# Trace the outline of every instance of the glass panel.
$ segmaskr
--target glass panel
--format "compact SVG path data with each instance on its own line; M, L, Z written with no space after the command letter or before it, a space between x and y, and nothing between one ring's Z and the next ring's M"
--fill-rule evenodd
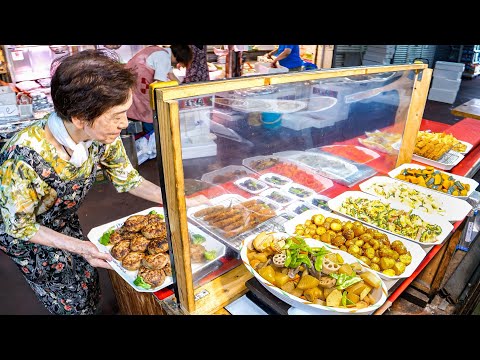
M239 251L243 238L267 230L283 230L282 224L303 211L313 208L328 208L326 201L376 174L383 175L395 167L413 89L414 71L405 71L304 81L285 84L246 88L187 98L178 99L188 224L192 244L196 241L205 247L192 246L192 260L195 256L203 268L194 275L195 286L207 282L240 264ZM212 250L216 250L208 255L212 260L205 259L205 253Z

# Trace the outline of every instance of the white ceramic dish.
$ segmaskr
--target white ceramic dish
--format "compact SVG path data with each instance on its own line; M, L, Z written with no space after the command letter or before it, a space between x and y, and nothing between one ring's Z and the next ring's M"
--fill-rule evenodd
M381 198L385 201L394 204L403 204L408 206L412 209L416 209L430 215L435 215L446 218L449 221L459 221L464 219L472 208L472 206L464 200L455 198L427 188L389 177L383 176L374 176L359 185L360 189L365 192ZM401 187L418 191L419 192L419 196L418 200L422 202L428 198L428 196L439 205L443 212L428 212L418 204L410 205L406 202L408 199L403 202L401 202L393 198L388 198L375 192L372 187L376 184L381 185L394 186L397 190Z
M107 231L111 229L117 229L122 226L127 218L134 215L145 215L149 213L153 210L160 214L164 215L163 208L159 207L153 207L125 217L91 229L87 236L90 241L102 252L109 253L112 246L110 245L104 245L99 242L102 235ZM215 250L216 254L215 258L206 262L192 263L192 273L195 273L207 266L225 254L225 246L211 237L200 229L189 223L189 231L204 236L206 241L202 245L208 250ZM173 283L173 278L170 276L166 276L164 281L160 286L149 289L145 289L134 284L138 271L129 271L122 267L120 261L115 259L109 262L115 272L117 272L132 288L139 292L155 292Z
M294 181L289 178L278 174L272 173L265 173L259 177L259 179L273 187L281 188L282 187L292 183ZM277 179L277 182L273 181Z
M466 196L454 196L450 194L431 189L430 190L456 198L467 199L473 192L478 187L479 183L473 179L454 174L452 174L438 170L443 174L447 174L457 180L465 184L469 184L470 188L468 191ZM401 173L405 169L409 168L420 169L425 169L426 167L420 164L410 163L405 163L392 170L388 174L389 176L396 179L410 184L411 183L396 178L397 175Z
M421 242L416 240L381 228L362 220L346 214L341 213L339 210L343 202L349 197L356 199L364 198L371 200L378 200L382 201L382 199L376 196L359 191L346 191L332 199L328 203L329 207L334 211L342 215L362 222L363 223L375 228L397 236L407 240L412 241L422 246L426 246L437 245L443 243L453 229L453 225L445 219L441 217L427 214L413 210L412 213L418 215L425 221L431 224L435 224L441 227L442 231L437 237L435 242ZM409 208L405 206L395 205L391 205L391 208L409 211Z
M381 286L373 291L372 294L377 303L362 309L350 308L341 308L325 306L312 303L307 300L299 298L284 291L266 280L261 276L250 265L247 256L247 252L248 244L254 239L256 235L252 235L245 239L242 245L241 254L242 261L247 268L266 289L275 296L292 306L306 311L312 314L323 315L366 315L371 314L385 302L387 298L387 289L383 279L370 269L365 268L365 270L373 273L381 282ZM314 247L324 247L335 253L339 253L346 263L360 262L356 258L349 254L340 250L330 247L319 241L307 238L305 240L308 245ZM274 233L278 237L288 237L288 234L282 233Z
M411 263L407 266L402 274L395 276L390 276L374 270L372 270L384 279L391 279L393 280L410 277L426 255L426 251L419 245L411 241L406 240L395 235L389 233L381 229L378 229L379 232L386 234L391 242L397 240L403 243L407 249L411 253L412 259ZM313 210L309 210L302 213L294 218L287 221L284 225L285 232L291 234L295 234L295 227L300 224L304 224L306 220L311 219L313 215L322 214L325 218L330 217L338 219L344 222L351 221L351 219L344 216L326 211L322 209L315 209ZM374 228L373 226L365 225L368 228ZM335 248L332 244L326 244L329 246Z

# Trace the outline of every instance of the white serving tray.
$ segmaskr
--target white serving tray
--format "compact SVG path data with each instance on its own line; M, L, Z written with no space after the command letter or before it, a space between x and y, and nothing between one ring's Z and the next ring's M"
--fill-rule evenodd
M454 174L449 173L442 171L439 172L446 174L463 183L470 185L470 190L468 191L466 196L454 196L450 194L435 190L429 189L430 190L456 198L467 199L473 192L478 187L479 183L473 179ZM420 164L410 163L405 163L392 170L388 174L389 176L397 180L402 181L406 183L411 184L411 183L403 180L397 179L396 176L401 173L405 169L410 168L421 169L425 169L426 167Z
M246 238L243 242L241 252L241 259L246 267L265 288L275 296L292 306L306 311L312 314L323 315L366 315L371 314L385 302L387 298L387 288L383 279L370 269L368 267L364 267L366 271L374 273L381 280L381 286L373 291L372 296L377 300L375 304L362 309L352 308L340 308L325 306L313 303L290 294L279 288L266 280L255 270L250 266L247 254L248 244L253 241L256 235L253 235ZM305 240L308 245L312 247L324 247L335 253L339 253L346 263L360 263L360 261L351 255L343 251L329 246L324 243L314 239L306 238ZM282 233L273 233L277 237L288 237L288 234Z
M423 210L419 207L414 207L408 206L412 209L416 209L426 214L435 215L446 218L449 221L459 221L464 219L472 208L472 206L464 200L455 198L455 197L445 195L445 193L436 191L414 184L389 177L383 176L375 176L358 185L362 191L373 195L382 198L383 200L392 204L401 204L408 205L393 199L386 198L370 189L373 184L391 184L398 188L399 186L403 186L418 191L422 197L423 196L430 195L440 206L445 212L444 214L436 213L429 213Z
M426 255L426 251L419 245L414 242L406 240L381 229L378 229L379 232L386 234L391 242L397 240L403 243L406 248L411 253L412 259L411 263L407 266L402 274L394 276L390 276L374 270L372 270L384 279L389 279L394 280L410 277ZM315 209L311 210L308 210L287 221L284 225L285 233L294 234L296 225L303 225L305 221L311 219L313 215L322 214L325 218L330 217L338 219L344 222L351 221L351 218L334 213L329 212L322 209ZM374 226L368 225L364 226L368 228L375 228ZM326 244L333 248L337 248L330 244ZM358 259L362 264L367 265Z
M458 141L466 145L466 147L465 151L461 152L460 151L458 152L464 155L468 153L473 147L473 145L472 144L465 141L459 140Z
M145 215L153 210L160 214L164 214L163 207L153 207L148 209L132 214L122 218L91 229L87 236L90 241L101 251L106 253L110 253L111 245L107 246L104 245L99 242L100 237L107 231L111 229L117 229L122 226L127 218L134 215ZM155 292L173 283L173 278L170 276L166 276L164 282L157 287L149 289L145 289L137 286L133 283L137 276L138 271L129 271L122 267L120 261L114 259L108 262L112 267L114 271L118 273L132 288L139 292ZM225 246L211 237L211 236L189 223L189 231L200 234L206 238L206 242L202 244L207 250L211 250L215 249L217 252L215 258L204 263L192 263L192 273L199 271L225 254Z
M453 229L453 225L445 219L441 217L427 214L413 210L412 213L420 216L425 221L431 224L435 224L441 227L442 231L437 237L436 242L421 242L392 232L349 215L341 213L339 210L344 200L351 196L355 199L359 198L363 198L371 200L378 200L382 201L382 199L376 196L359 191L346 191L329 201L328 204L331 209L336 212L351 219L358 220L367 225L410 241L412 241L422 246L426 246L437 245L443 243ZM405 206L395 205L391 205L391 208L409 211L409 208Z
M425 164L430 165L436 168L444 170L450 170L457 165L464 159L464 155L458 152L451 150L449 150L437 161L430 159L414 154L412 155L412 159ZM395 143L393 147L398 150L400 149L400 143Z

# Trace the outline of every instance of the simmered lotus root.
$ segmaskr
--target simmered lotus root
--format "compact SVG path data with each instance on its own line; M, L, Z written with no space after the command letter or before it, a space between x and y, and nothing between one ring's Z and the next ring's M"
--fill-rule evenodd
M282 253L279 253L274 255L272 260L274 265L278 266L279 267L283 267L285 263L286 258L286 254Z
M323 262L322 268L322 272L328 275L328 274L339 271L340 265L330 260L326 257L324 257Z

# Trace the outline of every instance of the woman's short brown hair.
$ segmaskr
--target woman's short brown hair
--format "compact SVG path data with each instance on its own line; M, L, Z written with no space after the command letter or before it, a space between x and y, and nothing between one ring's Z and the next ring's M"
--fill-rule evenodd
M111 108L125 103L128 99L131 90L136 85L136 74L128 69L105 51L98 50L85 50L63 58L56 68L51 81L51 94L55 111L63 120L71 121L72 117L76 117L90 123Z

